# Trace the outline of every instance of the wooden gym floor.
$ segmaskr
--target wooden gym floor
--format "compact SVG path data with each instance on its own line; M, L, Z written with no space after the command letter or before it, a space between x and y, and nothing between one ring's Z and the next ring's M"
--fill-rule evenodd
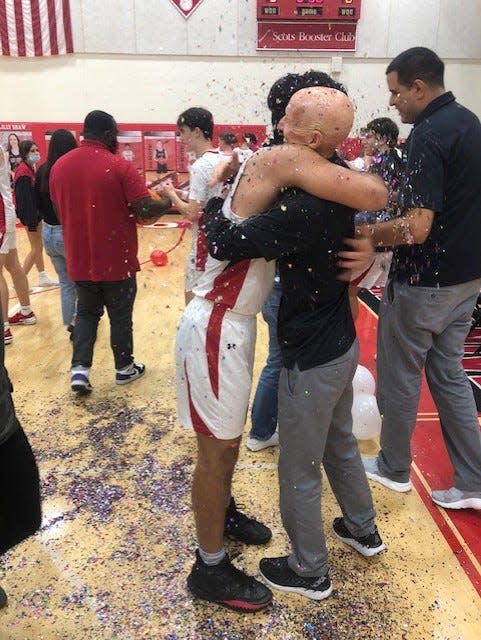
M481 555L479 549L481 513L449 514L432 506L427 495L434 481L449 487L450 471L440 452L439 462L427 445L426 420L431 438L438 438L434 408L424 393L418 429L422 434L416 449L414 476L416 491L399 495L372 483L380 529L389 551L369 561L343 545L330 532L330 522L340 513L326 482L323 503L335 595L320 604L294 595L276 592L273 607L256 614L241 614L192 599L184 583L192 562L195 540L189 501L190 480L195 452L193 435L177 426L174 387L173 345L177 323L183 308L183 268L190 232L171 253L167 267L154 267L148 260L153 248L168 250L181 238L181 228L144 228L139 230L142 270L138 276L138 294L134 317L136 358L147 365L146 377L125 387L116 387L106 317L101 320L91 378L94 390L90 397L77 400L69 390L70 342L61 322L58 288L37 292L31 295L38 325L13 328L14 342L6 348L7 365L14 384L16 409L37 456L42 480L44 525L37 535L5 556L0 563L0 582L9 595L9 607L0 612L0 640L138 640L250 640L254 638L290 640L478 640L481 636ZM267 548L248 548L228 542L228 549L238 565L255 574L260 557L287 553L288 546L279 516L275 449L251 453L243 445L234 483L234 495L247 511L273 527L273 540ZM375 372L374 351L376 317L362 304L359 327L362 363ZM255 376L260 372L266 353L266 329L260 319ZM20 257L25 255L27 241L23 230L17 230ZM362 451L375 453L376 442L364 442ZM47 259L47 272L55 274Z

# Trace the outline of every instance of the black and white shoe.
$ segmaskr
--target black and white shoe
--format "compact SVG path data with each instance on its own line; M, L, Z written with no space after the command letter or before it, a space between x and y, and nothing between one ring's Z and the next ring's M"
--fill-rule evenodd
M365 536L357 537L351 534L347 528L342 517L334 518L333 527L334 533L338 539L355 549L359 553L366 557L371 557L385 550L386 548L379 534L376 526L374 526L374 531Z
M328 572L324 576L308 577L300 576L291 569L288 564L288 556L273 558L263 558L259 565L262 576L267 584L273 588L281 591L297 593L313 600L323 600L332 594L332 587Z
M272 602L272 592L263 584L253 577L246 574L232 565L227 555L218 565L210 566L203 562L197 549L195 563L187 579L188 588L194 595L202 599L220 604L236 610L251 611L256 611L264 608Z
M92 388L87 374L80 372L72 372L71 377L71 389L75 392L80 395L86 395L92 393Z
M126 370L116 371L116 381L115 379L117 385L123 385L127 384L140 377L145 373L146 368L144 364L138 363L132 363Z

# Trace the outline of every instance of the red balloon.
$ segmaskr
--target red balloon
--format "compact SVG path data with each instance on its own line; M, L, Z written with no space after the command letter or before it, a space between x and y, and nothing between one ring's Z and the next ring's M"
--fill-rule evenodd
M163 251L158 249L154 249L151 253L150 258L153 263L157 266L165 266L168 262L168 258L167 254Z

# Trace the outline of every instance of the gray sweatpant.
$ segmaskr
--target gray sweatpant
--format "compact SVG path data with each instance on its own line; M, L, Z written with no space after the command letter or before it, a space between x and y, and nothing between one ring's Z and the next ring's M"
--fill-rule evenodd
M369 488L361 461L357 442L352 433L352 381L358 361L359 347L356 339L348 352L339 358L326 364L304 371L282 368L279 385L279 428L280 450L279 462L280 508L283 523L292 545L289 565L298 575L311 576L320 576L325 574L328 568L328 555L325 540L321 510L322 478L321 462L335 496L341 508L347 528L356 536L366 535L373 529L375 513Z
M439 414L444 439L455 473L454 484L459 490L481 491L481 436L472 389L461 363L464 352L464 344L470 325L471 317L481 285L481 280L442 288L416 287L390 280L386 286L380 307L378 333L377 356L378 385L377 400L383 419L380 443L379 467L383 474L395 481L405 482L409 479L411 458L410 440L415 426L424 367L428 384ZM432 451L434 458L438 452Z

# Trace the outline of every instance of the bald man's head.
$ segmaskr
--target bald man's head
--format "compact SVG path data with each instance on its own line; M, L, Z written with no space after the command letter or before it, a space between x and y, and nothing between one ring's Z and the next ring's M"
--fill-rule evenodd
M286 115L281 121L280 126L284 134L285 141L289 143L309 145L319 153L326 157L332 154L337 146L348 136L352 126L354 113L352 104L347 96L342 92L335 89L324 87L312 87L299 90L292 96L286 109Z

